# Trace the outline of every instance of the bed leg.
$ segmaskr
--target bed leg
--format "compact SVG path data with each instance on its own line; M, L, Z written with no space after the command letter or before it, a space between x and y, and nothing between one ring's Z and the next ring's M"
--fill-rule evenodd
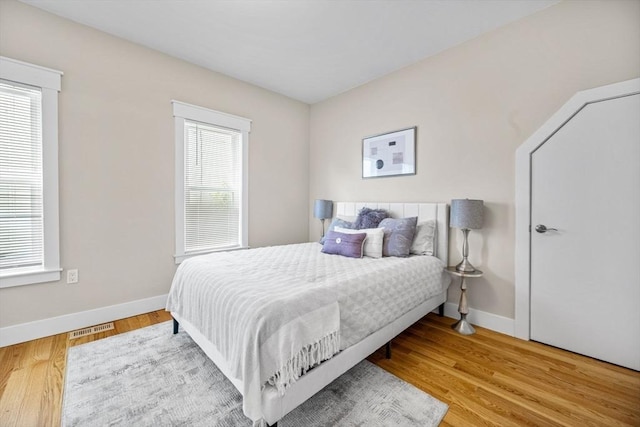
M386 345L386 359L391 359L392 355L391 350L391 341L389 341Z
M178 321L174 318L173 319L173 334L177 334L178 333L179 325Z
M438 314L440 317L444 317L444 315L445 303L442 303L438 308Z

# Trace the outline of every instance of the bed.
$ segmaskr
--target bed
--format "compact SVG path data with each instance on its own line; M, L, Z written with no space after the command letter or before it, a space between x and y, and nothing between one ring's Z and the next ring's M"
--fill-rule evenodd
M361 203L337 202L336 216L353 218L361 208L385 209L395 218L418 217L418 222L435 220L434 256L389 257L356 259L321 253L322 245L316 242L212 254L192 258L182 263L175 276L166 306L174 318L174 333L178 333L178 324L183 328L242 394L244 413L256 425L266 423L272 426L289 412L428 313L444 304L450 276L444 272L448 254L448 206L444 203Z

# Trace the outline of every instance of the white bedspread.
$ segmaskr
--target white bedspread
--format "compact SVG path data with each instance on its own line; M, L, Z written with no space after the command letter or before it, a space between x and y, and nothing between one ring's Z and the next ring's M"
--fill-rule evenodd
M435 257L421 256L407 258L357 259L321 253L317 242L211 254L189 259L183 262L176 273L167 301L167 308L192 324L212 343L228 362L232 374L243 383L243 407L245 414L254 421L262 418L260 393L264 384L271 381L281 388L295 380L301 364L312 365L329 358L340 349L345 349L443 290L444 264Z

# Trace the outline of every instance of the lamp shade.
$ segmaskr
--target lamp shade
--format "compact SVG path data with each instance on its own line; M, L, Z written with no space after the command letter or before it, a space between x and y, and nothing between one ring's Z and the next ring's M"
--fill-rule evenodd
M320 219L327 219L332 217L333 207L333 202L329 200L316 199L314 207L314 217Z
M483 200L455 199L451 201L450 223L450 227L462 229L478 229L482 228L483 222Z

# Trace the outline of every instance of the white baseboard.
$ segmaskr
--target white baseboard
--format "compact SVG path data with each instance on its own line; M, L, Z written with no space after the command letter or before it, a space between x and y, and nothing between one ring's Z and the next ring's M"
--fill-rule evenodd
M167 294L153 297L76 313L0 328L0 347L7 346L74 330L141 314L165 308Z
M511 336L515 336L515 323L514 319L508 318L491 313L469 308L469 312L466 319L472 324ZM445 316L457 319L461 318L458 312L458 305L450 302L445 302Z

